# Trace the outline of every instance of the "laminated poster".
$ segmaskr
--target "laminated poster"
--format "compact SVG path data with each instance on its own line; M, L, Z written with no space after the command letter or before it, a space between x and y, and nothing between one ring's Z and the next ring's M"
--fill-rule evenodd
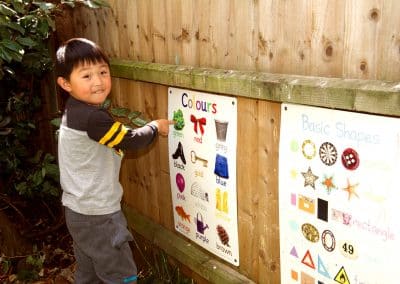
M387 284L400 283L398 260L400 253L400 119L335 110L286 104L282 104L281 117L281 131L279 156L279 192L281 283L296 283Z
M232 264L239 266L237 215L236 170L237 120L237 99L230 97L210 94L174 88L168 88L168 117L177 121L171 130L168 138L170 175L175 229L182 234L207 250Z

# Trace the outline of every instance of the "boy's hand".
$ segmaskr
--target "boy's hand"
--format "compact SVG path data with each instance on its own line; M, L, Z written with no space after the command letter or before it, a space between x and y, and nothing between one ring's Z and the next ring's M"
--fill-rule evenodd
M169 126L174 124L176 123L172 120L163 119L159 119L151 122L150 123L155 125L157 127L158 131L159 134L163 136L167 136L169 132Z

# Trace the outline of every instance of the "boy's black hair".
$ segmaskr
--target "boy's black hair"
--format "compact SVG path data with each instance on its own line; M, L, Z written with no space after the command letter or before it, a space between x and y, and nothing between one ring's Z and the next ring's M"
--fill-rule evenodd
M95 43L87 39L83 38L72 38L67 41L60 46L57 51L56 56L56 73L57 77L62 77L68 80L72 72L73 68L86 63L97 63L103 61L109 65L109 60L107 56L101 48Z

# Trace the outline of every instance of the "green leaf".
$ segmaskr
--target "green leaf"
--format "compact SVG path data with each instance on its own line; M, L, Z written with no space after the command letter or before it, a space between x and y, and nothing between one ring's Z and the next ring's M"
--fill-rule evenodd
M130 111L128 108L123 108L119 107L121 108L115 108L111 109L111 113L115 116L120 117L126 117Z
M140 111L133 111L129 113L128 118L130 120L134 119L142 114Z
M4 39L0 41L0 44L7 48L16 52L23 52L23 47L18 43L14 41L8 39Z
M12 16L17 14L17 12L7 6L2 3L0 3L0 14L2 14L8 16Z
M24 14L26 13L24 4L22 0L16 0L12 1L13 8L14 8L16 12L20 14Z
M27 15L22 17L21 17L19 21L20 26L26 29L29 28L36 27L38 22L38 18L36 16L32 15Z
M43 19L39 21L37 28L37 30L43 38L47 38L49 36L49 32L50 28L49 24L46 19L45 21Z
M51 184L50 182L46 181L45 181L42 186L43 190L43 193L57 197L60 195L60 191L59 188Z
M26 194L27 190L28 187L26 182L22 182L17 184L16 183L15 188L19 194L24 195L22 194Z
M55 161L55 157L49 153L46 153L44 159L44 163L47 164L51 163L51 162Z
M33 1L35 2L31 3L37 6L42 10L44 11L48 11L53 10L56 6L54 4L46 2L39 2Z
M61 123L61 118L55 118L51 120L50 123L58 128L60 127Z
M62 0L61 3L62 4L64 4L70 6L72 8L76 7L75 6L75 4L74 0Z
M32 180L33 184L35 187L39 185L43 182L44 178L43 177L42 169L35 171L32 176Z
M17 37L16 39L18 43L19 43L24 46L30 47L31 48L37 45L37 42L32 39L33 38L27 37Z
M41 170L41 175L43 179L44 179L44 178L46 175L46 169L44 166Z
M102 7L110 7L108 1L100 0L84 0L83 3L90 8L95 9Z
M46 175L49 177L50 177L56 181L60 180L59 179L59 169L58 165L54 164L46 164L45 167L46 171Z
M135 125L139 127L141 127L147 124L149 121L146 120L139 117L136 118L131 120L131 122Z
M93 2L97 5L99 6L111 8L111 7L108 1L106 0L94 0L90 1Z
M107 99L102 103L101 107L105 109L108 109L110 107L111 103L111 99Z
M20 25L14 22L9 22L4 25L7 26L9 28L19 32L19 33L23 34L25 33L25 29Z
M47 19L48 26L52 29L53 32L56 31L56 24L54 20L50 17L45 18Z
M40 161L43 154L43 150L38 150L32 158L28 159L29 162L33 164L38 164Z
M0 45L0 58L4 59L7 62L11 62L13 59L13 57L7 49Z

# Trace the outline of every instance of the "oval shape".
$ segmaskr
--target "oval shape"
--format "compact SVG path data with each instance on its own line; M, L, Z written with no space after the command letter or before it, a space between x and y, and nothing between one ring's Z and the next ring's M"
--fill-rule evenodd
M185 187L185 180L182 174L178 173L176 175L176 182L178 189L181 193L184 191Z
M319 233L316 227L309 223L304 223L301 228L302 230L302 232L305 238L311 242L315 243L319 241Z

